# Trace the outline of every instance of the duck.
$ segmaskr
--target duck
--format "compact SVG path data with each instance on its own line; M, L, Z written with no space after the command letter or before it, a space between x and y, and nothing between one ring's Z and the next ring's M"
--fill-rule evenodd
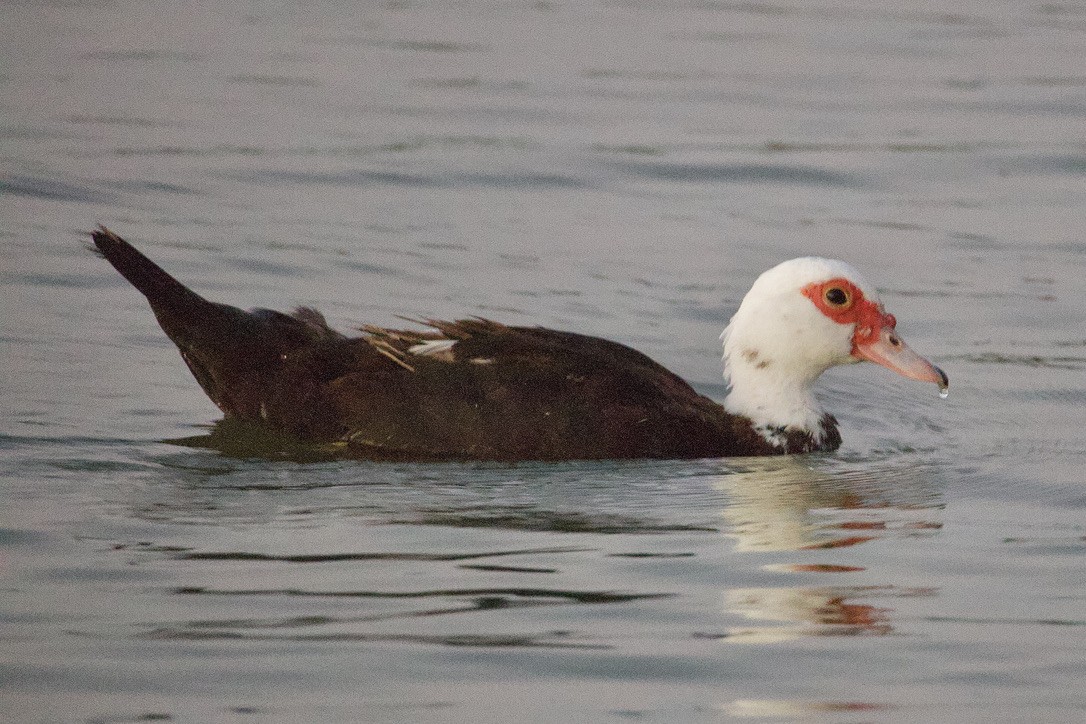
M821 408L812 386L831 367L869 361L913 380L936 383L944 393L949 384L946 373L908 347L896 331L896 317L885 311L876 289L846 262L810 256L785 261L759 275L720 336L727 393L721 404L698 393L684 380L631 347L601 338L540 327L508 325L485 318L408 320L420 329L397 329L364 324L353 337L332 329L318 310L301 306L289 313L259 308L247 310L206 299L180 282L118 235L101 225L90 234L94 249L146 298L158 322L205 393L225 415L302 443L336 450L343 457L380 461L553 461L627 459L684 459L797 454L836 451L842 441L836 418Z

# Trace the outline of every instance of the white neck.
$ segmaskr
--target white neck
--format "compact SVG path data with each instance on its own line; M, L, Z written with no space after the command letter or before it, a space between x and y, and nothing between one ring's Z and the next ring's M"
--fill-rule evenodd
M746 417L771 444L782 447L786 431L807 433L815 445L821 444L824 436L823 420L826 414L814 395L813 386L818 377L832 365L853 362L848 353L849 330L823 317L811 317L802 325L771 324L755 310L740 309L721 336L724 344L724 375L731 387L723 405L728 412ZM777 305L788 309L789 301L779 301Z
M725 347L725 376L731 388L723 404L727 411L748 418L770 442L776 443L781 431L786 429L809 432L815 443L820 443L823 435L822 420L825 415L813 392L813 383L818 374L808 378L786 373L777 365L758 366L765 361L749 353L735 352Z

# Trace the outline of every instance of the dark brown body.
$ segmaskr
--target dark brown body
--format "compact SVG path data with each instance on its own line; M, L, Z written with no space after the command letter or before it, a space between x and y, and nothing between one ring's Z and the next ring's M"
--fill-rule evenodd
M348 338L329 328L319 313L303 308L290 315L266 310L245 311L206 300L180 284L122 239L103 228L92 234L97 250L147 297L164 331L174 341L200 385L227 416L258 421L307 443L335 443L345 456L383 460L558 460L628 458L694 458L803 452L816 449L807 435L789 434L787 449L773 447L743 418L732 415L643 354L622 345L597 338L539 328L510 327L486 320L426 321L432 330L421 332L366 328L362 337ZM432 339L459 339L454 347L429 354L413 354L411 348ZM834 422L828 417L823 449L835 449L840 441Z

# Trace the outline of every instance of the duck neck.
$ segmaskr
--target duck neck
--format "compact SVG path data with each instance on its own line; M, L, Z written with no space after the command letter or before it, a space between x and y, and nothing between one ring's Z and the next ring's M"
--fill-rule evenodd
M757 432L773 446L785 452L804 452L835 448L839 442L836 429L836 420L825 412L814 395L813 384L818 375L783 374L778 365L768 364L755 353L748 351L733 356L726 348L724 373L730 389L723 405L728 412L747 418Z

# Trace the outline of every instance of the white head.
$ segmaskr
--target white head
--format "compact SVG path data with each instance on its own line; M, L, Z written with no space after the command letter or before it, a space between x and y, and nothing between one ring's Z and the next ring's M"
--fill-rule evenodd
M724 404L727 411L747 417L773 443L783 429L808 431L816 443L821 441L824 412L813 395L812 383L831 366L871 360L910 378L946 385L946 375L910 350L896 334L896 318L884 311L876 291L853 267L841 261L812 257L789 260L763 273L755 282L721 336L724 346L724 374L731 388Z

